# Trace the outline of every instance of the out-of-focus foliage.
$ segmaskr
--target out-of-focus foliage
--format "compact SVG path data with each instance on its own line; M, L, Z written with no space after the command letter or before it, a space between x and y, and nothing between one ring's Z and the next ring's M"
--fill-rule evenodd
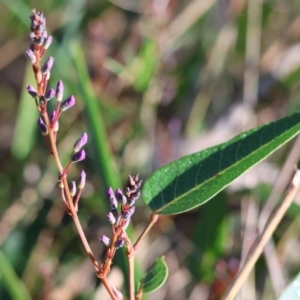
M18 279L8 282L10 287L21 279L33 299L105 299L106 293L95 278L93 267L86 257L71 220L64 210L57 186L57 170L35 125L37 116L34 101L23 91L26 85L34 82L24 54L29 44L29 15L32 8L44 11L47 19L47 30L55 37L48 54L56 57L50 80L53 87L60 78L65 82L65 95L74 94L78 104L61 118L59 137L59 152L68 160L74 141L85 131L89 132L88 159L76 167L85 169L88 182L80 203L79 216L95 254L101 259L104 251L98 237L109 232L109 225L106 219L107 205L104 195L107 185L118 185L120 180L125 181L128 174L139 173L144 180L157 168L176 159L226 141L244 131L280 118L299 109L300 22L298 2L280 0L252 1L176 0L48 1L2 0L0 4L0 197L0 247L4 257ZM178 216L161 218L140 248L137 260L145 271L158 256L164 255L170 274L166 284L159 290L149 295L149 299L210 300L218 299L238 269L239 260L245 256L258 231L257 225L263 222L261 210L272 191L274 204L284 190L299 156L299 147L292 142L234 182L222 193L200 208ZM242 293L255 300L255 292L262 300L275 299L300 269L300 257L295 249L299 248L299 206L295 202L278 229ZM149 219L149 210L141 200L133 219L136 232L140 232ZM111 279L118 288L122 288L124 280L121 274L122 261L118 260L114 265ZM13 299L11 292L1 270L0 299ZM114 158L113 163L100 156L101 139L105 139ZM103 124L97 120L96 104L103 117ZM79 173L73 168L70 179ZM89 73L90 80L82 70Z

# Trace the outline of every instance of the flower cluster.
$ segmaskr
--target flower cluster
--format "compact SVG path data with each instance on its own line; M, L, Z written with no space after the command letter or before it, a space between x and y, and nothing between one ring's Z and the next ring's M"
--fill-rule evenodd
M139 175L131 176L129 174L127 183L124 194L120 188L115 191L111 188L108 189L107 196L110 203L110 211L107 215L108 221L112 224L113 228L113 233L117 235L114 245L115 249L124 246L125 242L122 236L123 233L129 225L131 218L134 213L135 209L135 201L139 198L140 194L140 188L143 180L139 180ZM111 246L111 242L109 238L103 235L100 239L104 245L108 247Z
M49 57L41 67L41 61L45 53L52 41L52 36L48 35L46 28L46 21L43 13L32 9L32 14L29 16L31 20L31 29L30 36L31 42L29 48L26 53L28 58L31 62L37 85L37 89L30 85L26 88L29 95L34 98L37 108L40 113L40 117L38 118L37 125L40 131L45 138L46 144L50 153L59 161L56 144L56 139L59 128L59 119L62 113L71 107L75 105L75 97L71 95L63 101L64 87L62 80L58 81L55 89L51 88L47 89L48 82L50 78L51 69L54 63L54 57ZM67 192L68 199L72 199L75 210L78 211L78 202L85 184L86 176L85 172L81 170L77 185L74 180L65 188L66 180L62 181L62 178L66 177L72 165L72 164L85 159L86 154L83 146L87 143L88 137L84 132L81 137L75 142L70 160L65 170L58 164L60 170L59 177L59 185L61 189L64 204L68 212L71 213L69 202L65 198ZM52 112L48 113L47 106L49 101L54 98L56 99L56 104L55 108Z

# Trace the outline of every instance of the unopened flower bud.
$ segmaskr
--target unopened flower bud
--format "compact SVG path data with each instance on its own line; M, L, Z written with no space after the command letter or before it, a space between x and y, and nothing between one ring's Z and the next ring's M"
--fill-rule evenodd
M42 69L41 69L43 73L49 73L53 65L54 61L54 57L52 57L50 56L47 61L46 61L42 67Z
M115 224L116 223L116 219L113 213L111 212L110 211L107 215L108 220L110 224Z
M48 49L51 44L53 39L52 36L48 36L44 41L43 47L44 49Z
M103 235L102 235L100 239L101 242L107 247L111 246L110 245L110 240L107 236Z
M59 129L59 123L57 119L53 125L53 122L56 116L56 112L55 110L53 111L52 112L50 116L50 118L53 130L57 132Z
M121 189L118 188L115 193L117 200L121 205L125 205L127 203L127 199L126 196L124 196L121 190Z
M47 135L48 133L48 129L42 118L40 117L38 120L37 124L40 130L43 135Z
M50 89L46 92L45 97L46 101L48 101L52 99L54 96L55 98L55 90L51 88L52 89Z
M109 187L107 192L108 198L110 202L111 207L117 208L118 204L115 194L112 188L110 187Z
M126 220L130 219L133 214L135 210L135 207L134 206L129 209L123 212L122 213L122 217L125 221Z
M75 196L76 192L76 185L75 181L72 181L70 184L69 188L70 190L70 194L73 198Z
M82 170L79 177L78 182L78 189L79 189L83 190L85 186L86 180L86 174L84 170Z
M88 137L87 133L83 133L81 137L76 141L73 147L73 152L75 153L77 152L87 143Z
M75 105L75 98L72 94L70 97L65 100L61 103L61 110L64 111L65 111L71 107Z
M125 245L125 241L122 239L120 239L116 241L114 245L116 248L117 249L123 247Z
M58 102L61 102L63 97L64 87L63 82L60 80L59 80L56 87L56 98Z
M30 95L31 96L34 98L37 98L38 93L37 92L33 86L29 85L26 89L27 91Z
M30 49L29 48L26 52L28 58L33 65L36 61L36 56L34 52Z
M84 160L86 156L86 154L84 150L85 149L82 149L78 152L73 154L71 158L71 161L74 163Z

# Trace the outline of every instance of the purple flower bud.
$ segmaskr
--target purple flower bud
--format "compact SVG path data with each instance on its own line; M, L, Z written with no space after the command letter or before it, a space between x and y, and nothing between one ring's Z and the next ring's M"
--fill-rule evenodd
M116 241L114 245L116 248L117 249L123 247L125 245L125 241L122 239L120 239Z
M75 153L77 152L87 143L88 137L87 133L83 133L81 137L76 141L73 147L74 154Z
M41 69L43 73L49 73L53 65L54 61L54 57L52 57L50 56L47 61L46 61L42 67L42 69Z
M30 35L30 39L32 40L33 43L35 41L36 37L36 36L35 32L31 31L33 32L30 32L29 37Z
M65 100L61 103L61 110L64 111L65 111L71 107L75 105L75 98L72 94L70 97Z
M130 206L134 205L135 201L140 197L140 193L141 193L139 189L137 192L130 197L129 201L128 201Z
M75 196L76 192L76 185L75 181L72 181L70 184L69 188L70 190L70 194L73 198Z
M115 193L117 200L121 205L125 205L127 203L127 199L126 196L124 196L121 190L121 189L118 188Z
M108 198L110 202L111 207L117 208L118 204L116 197L112 188L110 187L109 187L107 192Z
M110 240L107 236L103 235L102 235L100 239L101 242L107 247L111 246L110 245Z
M48 129L42 118L39 118L37 124L41 132L44 136L48 134Z
M133 214L135 210L135 207L134 206L129 209L123 212L122 213L122 217L125 221L126 220L130 219Z
M31 63L34 64L36 61L36 57L34 52L30 49L26 51L27 56Z
M37 98L38 93L37 92L33 86L29 85L26 89L29 94L34 98Z
M51 44L53 39L52 36L48 36L45 40L43 46L44 49L48 49Z
M50 88L52 89L50 89L46 92L45 97L46 101L48 101L52 99L54 96L55 98L55 93L54 89Z
M78 182L78 189L79 189L83 190L85 186L86 180L86 174L84 170L82 170L79 177Z
M55 110L53 111L52 112L50 116L50 118L53 130L57 132L59 129L59 123L57 119L53 125L53 121L54 121L56 115L56 111Z
M58 102L61 102L63 97L64 87L63 82L60 80L59 80L56 87L56 98Z
M73 154L71 158L71 161L74 163L84 160L86 156L86 154L84 150L85 149L82 149L78 152Z
M110 211L107 215L108 220L110 224L115 224L116 223L116 219L113 213L111 212Z

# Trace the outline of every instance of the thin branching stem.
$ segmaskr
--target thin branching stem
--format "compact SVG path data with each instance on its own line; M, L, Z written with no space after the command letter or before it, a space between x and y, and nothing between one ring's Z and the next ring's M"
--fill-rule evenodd
M222 299L223 300L231 300L235 297L241 286L253 268L257 260L261 254L266 244L270 238L289 207L293 201L300 187L300 170L297 170L292 180L290 185L289 190L284 198L279 205L273 212L269 218L260 236L259 235L250 250L245 260L244 264L234 279L229 286Z
M135 243L133 247L135 251L136 250L137 250L140 243L143 238L145 237L152 227L157 221L159 217L160 216L154 213L153 214L152 212L150 221L147 226L139 237Z

